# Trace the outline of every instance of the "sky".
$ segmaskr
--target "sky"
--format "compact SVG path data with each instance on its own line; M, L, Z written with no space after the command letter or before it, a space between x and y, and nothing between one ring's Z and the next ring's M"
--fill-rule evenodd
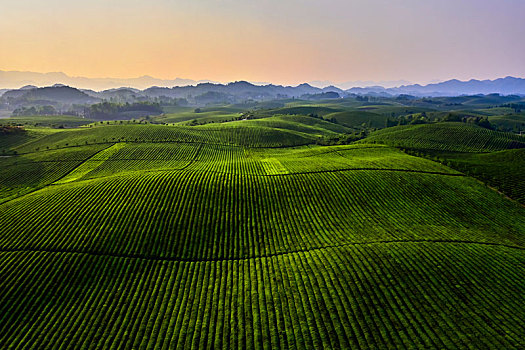
M525 77L525 0L225 0L88 0L84 1L58 0L18 0L2 4L0 12L0 70L47 72L63 72L72 76L129 78L146 75L166 79L178 77L197 80L206 79L223 82L240 80L292 84L318 80L335 82L404 80L422 83L450 79L490 79L508 76Z

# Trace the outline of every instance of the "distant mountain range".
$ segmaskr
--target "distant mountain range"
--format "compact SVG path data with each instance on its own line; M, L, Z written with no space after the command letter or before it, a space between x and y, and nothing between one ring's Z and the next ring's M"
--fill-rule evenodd
M299 98L309 99L338 98L345 95L344 91L335 87L329 87L321 89L313 87L307 84L302 84L295 87L289 87L273 85L267 85L261 86L242 81L226 84L201 83L194 86L170 87L152 87L142 90L127 88L110 89L98 92L93 90L79 89L61 84L40 88L33 85L28 85L18 89L7 90L0 97L0 107L7 109L14 109L27 106L43 106L48 105L62 108L68 105L90 104L105 101L117 102L121 103L172 99L177 99L178 103L202 106L215 103L237 103L252 100L260 101L276 99Z
M315 81L308 84L302 84L295 87L300 93L291 93L293 88L264 83L249 83L241 82L246 89L271 95L279 90L278 94L289 94L290 98L299 96L303 93L320 93L328 91L335 91L339 93L384 96L411 95L420 97L425 96L450 96L497 93L504 95L514 94L525 95L525 79L510 77L493 80L478 80L460 81L455 79L426 85L410 84L403 80L378 82L366 81L357 81L335 84L328 81ZM207 89L211 91L224 90L221 86L226 86L237 91L240 83L220 84L207 80L194 81L196 80L178 78L171 80L159 79L148 76L127 79L72 77L60 72L50 73L44 73L5 71L0 71L0 95L8 89L16 89L28 85L41 87L50 86L58 83L78 88L102 92L126 87L133 91L137 92L141 90L157 94L161 91L166 92L165 88L174 88L172 92L177 91L184 91L178 88L191 86L190 90L198 90Z
M380 86L386 88L398 87L404 85L410 85L411 83L405 80L387 81L363 81L357 80L359 81L349 81L340 83L336 83L329 81L313 81L308 83L312 86L322 88L330 86L335 86L341 89L346 90L355 87L369 87Z
M265 101L279 99L289 99L296 98L314 100L337 98L359 95L386 97L405 95L420 97L431 96L435 97L486 94L517 95L525 96L525 79L509 77L500 79L480 81L472 80L465 82L454 80L424 86L418 85L408 85L392 88L387 88L379 86L371 87L357 87L344 90L334 86L330 86L323 88L314 87L305 83L297 86L265 85L257 85L243 81L225 84L203 83L187 86L164 87L154 86L142 90L131 88L121 88L98 91L86 89L80 89L61 84L45 87L39 87L32 85L28 85L21 88L4 91L0 91L0 109L9 110L31 106L53 106L61 110L76 105L86 105L104 101L108 101L121 103L130 102L157 101L165 103L175 103L179 105L198 106L204 106L212 104L244 103L250 101Z
M346 90L349 93L368 95L379 95L394 96L403 94L417 96L455 96L464 95L487 94L497 93L503 95L509 95L513 94L520 95L525 95L525 79L512 77L507 77L494 80L478 80L460 81L455 79L447 81L423 86L418 84L410 85L404 85L399 87L389 88L385 88L380 86L363 88L353 88Z
M72 77L62 72L40 73L35 72L5 71L0 70L0 94L3 89L16 89L28 85L43 87L59 83L83 89L87 89L99 91L124 87L128 87L138 89L145 89L153 86L162 87L168 87L196 85L202 83L218 83L210 80L196 80L179 78L173 79L160 79L148 76L124 79L118 78L98 78ZM336 86L341 89L345 90L353 87L363 87L380 86L388 88L411 84L407 81L401 79L396 81L349 81L337 84L330 81L315 81L309 82L309 85L320 88L331 86ZM255 85L268 85L271 83L259 82L250 82Z
M144 76L136 78L123 79L117 78L98 78L72 77L62 72L40 73L32 72L10 71L0 71L0 89L15 89L27 85L33 85L41 87L48 86L58 83L85 89L97 90L98 91L115 88L124 87L130 87L140 89L145 89L152 86L159 86L166 87L195 85L201 83L212 82L208 80L194 81L196 80L178 78L171 80L159 79L148 76Z

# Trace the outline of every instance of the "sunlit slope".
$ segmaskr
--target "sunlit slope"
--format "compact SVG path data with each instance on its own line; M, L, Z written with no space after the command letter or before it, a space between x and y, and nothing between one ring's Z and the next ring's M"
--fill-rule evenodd
M459 172L429 160L414 157L384 145L370 144L324 147L257 148L213 142L141 142L122 141L39 152L46 153L78 150L80 164L40 189L0 204L0 347L29 348L69 347L160 348L379 348L396 347L423 348L523 348L525 309L521 300L525 287L525 209ZM58 154L48 162L61 167Z
M0 203L27 193L47 185L58 180L75 169L98 152L110 146L105 144L96 144L87 146L58 149L53 149L25 154L23 155L0 158L0 165L1 169L0 180Z
M99 159L90 159L93 155L116 144L126 143L131 148L135 145L147 145L138 152L142 155L127 155L125 159L141 161L123 168L129 170L177 169L192 159L192 154L201 146L242 145L251 148L271 147L275 148L314 144L322 137L345 129L334 124L306 117L289 118L285 121L267 126L263 123L245 122L207 125L190 127L147 124L135 124L131 122L113 122L93 124L89 127L73 129L49 129L45 128L31 129L22 134L3 136L0 140L0 147L4 156L0 157L0 166L3 170L0 179L0 203L24 194L58 180L86 161L91 161L81 167L85 170L94 163L101 163ZM119 164L104 174L122 170ZM190 149L187 154L180 149ZM120 159L120 155L110 160ZM162 155L156 154L158 150Z
M0 202L12 199L52 183L65 183L74 180L84 180L109 176L121 176L135 172L139 173L187 169L219 173L228 173L246 175L272 175L282 173L295 173L337 171L352 169L393 169L432 172L455 172L431 161L406 156L400 151L381 145L354 145L327 147L314 146L285 148L253 148L216 144L172 142L118 142L61 148L29 153L13 157L0 159L3 171L0 180Z
M332 134L352 132L352 129L342 125L326 121L324 119L298 115L278 115L259 119L237 121L226 124L232 126L242 126L265 127L273 128L281 130L290 130L292 131L321 136L326 136Z
M253 147L286 147L298 145L313 144L321 137L335 132L323 127L311 127L292 121L275 126L249 122L236 122L220 124L210 124L198 126L178 126L150 124L146 125L124 124L95 125L78 129L68 129L42 137L13 148L20 154L29 153L44 150L94 144L121 142L181 142L241 145ZM321 121L325 126L332 127L331 123ZM343 127L332 126L341 129L346 129Z
M372 133L364 142L368 143L373 142L383 143L394 146L411 149L464 152L486 152L519 148L525 148L525 138L516 134L499 132L463 123L439 123L437 124L429 124L400 126L383 129Z
M51 186L2 205L0 225L4 226L0 248L7 250L65 250L148 257L152 256L189 259L245 258L359 242L410 240L449 240L497 243L513 246L523 246L524 210L471 180L460 176L442 175L390 170L353 170L321 173L261 176L241 176L226 172L189 171L153 172L146 175L118 176Z

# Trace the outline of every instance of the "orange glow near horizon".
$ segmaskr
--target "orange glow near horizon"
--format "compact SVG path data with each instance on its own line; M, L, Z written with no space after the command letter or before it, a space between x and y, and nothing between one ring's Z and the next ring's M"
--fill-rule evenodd
M175 3L166 0L144 1L107 1L97 0L82 4L72 4L62 0L51 0L44 4L35 0L19 0L0 15L0 32L9 34L1 36L0 70L47 72L60 71L72 76L128 78L146 75L164 79L183 78L222 81L244 80L291 84L315 80L330 80L336 82L352 80L398 80L424 81L449 78L489 78L508 75L525 75L525 48L516 44L525 32L522 20L511 20L525 5L513 1L515 8L494 12L497 1L467 1L459 7L450 0L425 5L415 0L407 0L404 6L394 6L382 1L349 1L336 0L321 2L293 0L286 2L272 0L259 5L233 0L216 1L204 0L196 4L186 0ZM477 16L465 24L472 12Z

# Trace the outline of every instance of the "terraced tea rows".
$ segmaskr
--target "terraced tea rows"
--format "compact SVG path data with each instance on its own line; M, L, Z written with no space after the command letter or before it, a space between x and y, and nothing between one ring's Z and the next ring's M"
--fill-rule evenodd
M473 126L462 123L440 123L438 124L410 125L388 128L374 132L365 142L378 142L403 148L414 149L462 152L486 152L517 148L525 148L525 138L515 134L499 132L486 129L477 126Z
M345 126L333 123L320 119L297 115L282 115L280 116L268 117L260 119L239 121L228 123L227 125L251 126L259 128L262 127L290 130L307 134L320 135L348 133L354 130Z
M89 159L82 165L82 169L76 169L77 173L85 170L78 179L87 179L106 176L121 175L128 172L184 169L220 173L264 176L271 175L339 171L355 169L391 169L413 171L445 173L457 173L445 167L430 161L408 156L402 152L380 145L337 146L326 149L322 147L303 147L279 149L257 149L235 146L208 144L167 143L152 144L117 143L106 151L115 149L116 153L103 159L98 156ZM67 177L61 181L68 181Z
M45 149L65 148L90 144L109 144L117 142L140 142L153 143L158 142L189 143L202 143L228 145L246 145L252 147L285 147L315 143L319 137L293 130L279 129L261 126L244 126L240 124L228 124L213 125L213 124L191 127L159 125L135 125L131 124L115 125L103 125L90 128L74 129L69 129L47 135L14 148L19 154L30 153Z
M493 187L503 192L507 195L525 205L525 178L524 174L525 166L525 149L516 149L490 153L476 154L452 153L439 154L440 157L453 167L464 172L472 175Z
M89 145L91 146L76 147L72 149L60 150L52 150L20 156L5 158L0 158L0 165L2 172L0 179L0 203L4 201L27 193L56 181L62 177L69 173L100 150L104 149L108 145Z
M450 169L430 161L408 156L394 149L379 145L364 145L324 147L304 147L277 149L248 148L224 145L185 143L128 143L120 142L115 144L101 144L59 149L52 149L9 158L0 159L0 163L4 169L4 176L0 181L4 186L0 192L0 198L20 195L58 180L62 183L77 180L108 176L121 175L132 172L185 169L210 172L265 176L270 175L337 171L353 169L392 169L452 173ZM114 154L103 155L114 150Z
M17 147L22 155L1 160L14 188L28 187L18 198L11 196L0 208L0 348L257 348L524 348L525 308L522 301L525 288L525 209L458 171L383 145L371 144L270 148L261 146L297 146L316 137L295 130L281 131L269 128L178 127L133 125L115 125L63 131Z
M434 243L393 243L363 245L317 250L258 259L190 262L147 260L83 254L36 252L0 253L0 299L7 302L0 303L0 346L22 348L80 347L145 348L380 348L400 347L419 348L523 348L524 317L522 299L525 260L523 250L468 244Z
M258 177L200 171L189 170L158 172L98 179L52 186L4 204L0 213L0 226L5 227L0 240L0 250L59 250L148 257L152 256L189 259L211 259L255 257L358 242L410 240L450 240L500 243L513 246L525 243L522 233L525 227L524 209L479 186L475 181L463 177L398 171L366 170Z

